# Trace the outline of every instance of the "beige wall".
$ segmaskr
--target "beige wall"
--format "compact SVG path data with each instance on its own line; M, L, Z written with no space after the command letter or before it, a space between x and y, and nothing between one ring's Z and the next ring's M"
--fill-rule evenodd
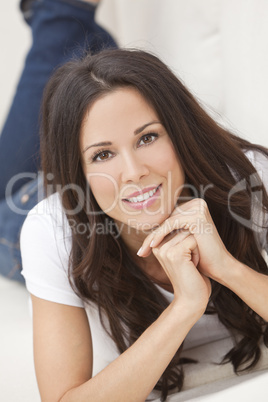
M24 57L27 50L30 45L31 41L30 31L24 22L19 10L18 5L19 1L15 0L0 1L0 4L0 66L0 128L2 126L12 98L23 64Z
M221 115L218 119L224 121L227 126L252 141L268 146L268 26L268 0L134 0L106 0L99 10L99 19L115 33L121 45L147 47L161 56L185 82L188 86L207 107L211 108Z
M103 0L98 11L98 20L114 34L121 46L136 46L149 49L161 56L185 82L206 107L220 113L219 119L242 135L253 141L268 145L268 51L268 0L185 0ZM18 10L18 0L0 1L0 47L1 51L0 78L0 127L4 121L23 63L24 56L31 41L30 32Z

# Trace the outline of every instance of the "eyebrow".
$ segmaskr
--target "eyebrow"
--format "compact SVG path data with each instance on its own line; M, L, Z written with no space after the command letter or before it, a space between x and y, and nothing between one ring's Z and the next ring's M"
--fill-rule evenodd
M112 145L112 142L108 141L103 141L105 142L101 142L90 145L85 148L85 149L81 152L84 153L89 149L93 147L97 147L110 146ZM134 135L138 135L139 134L147 127L154 124L161 124L161 122L157 121L150 121L152 122L147 123L142 126L138 128L134 131Z
M161 122L157 121L152 121L150 122L145 124L139 128L137 128L134 132L135 135L139 134L147 127L153 124L161 124Z
M111 146L112 144L112 143L108 141L108 142L106 141L104 142L102 142L94 144L91 145L86 147L82 152L83 153L85 153L89 148L96 147Z

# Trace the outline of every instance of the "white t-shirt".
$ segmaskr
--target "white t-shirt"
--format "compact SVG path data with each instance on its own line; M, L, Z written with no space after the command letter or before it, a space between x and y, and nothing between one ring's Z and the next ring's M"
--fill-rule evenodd
M21 239L21 245L23 268L22 274L25 278L28 291L35 296L46 300L63 304L85 308L89 321L92 334L93 350L93 375L97 374L119 355L115 344L107 334L101 324L96 306L92 303L86 304L77 296L70 285L68 278L68 263L71 246L71 229L62 208L59 195L56 193L36 205L29 213L22 228ZM228 330L221 324L216 315L204 315L189 332L184 343L184 350L190 349L217 340L230 337ZM247 155L254 165L268 188L268 159L258 153L248 152ZM263 250L266 246L266 229L257 234L259 243ZM158 288L171 303L173 294L159 287ZM266 215L266 227L268 220Z

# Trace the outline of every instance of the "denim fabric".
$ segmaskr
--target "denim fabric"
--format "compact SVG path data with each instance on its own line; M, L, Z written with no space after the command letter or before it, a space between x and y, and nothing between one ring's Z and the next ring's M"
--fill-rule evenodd
M24 282L24 279L20 273L21 269L21 259L19 243L20 231L27 214L36 204L44 198L43 187L43 178L41 173L37 174L31 174L37 177L30 181L14 194L0 201L0 269L0 273L8 278L23 282Z
M96 7L85 2L76 0L22 0L20 6L26 20L32 31L32 45L26 58L24 68L6 121L0 139L0 273L13 279L24 281L20 274L21 264L19 245L19 233L27 212L40 200L41 190L37 196L37 189L41 184L40 179L35 179L40 164L39 157L39 129L38 124L40 106L44 87L54 69L72 58L81 56L85 51L89 50L93 53L107 47L116 47L114 40L105 30L95 23L94 19ZM17 212L9 206L13 204L26 213ZM6 191L9 187L11 191L7 197Z

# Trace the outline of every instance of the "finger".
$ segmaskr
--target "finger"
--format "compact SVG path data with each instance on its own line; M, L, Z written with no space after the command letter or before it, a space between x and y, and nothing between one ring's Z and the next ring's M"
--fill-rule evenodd
M163 241L165 237L169 235L171 232L180 230L183 231L188 231L193 234L197 231L197 225L195 216L190 219L189 217L183 217L173 216L175 217L168 218L160 227L156 229L149 235L147 237L144 241L142 246L138 252L138 255L144 257L148 256L151 252L151 247L156 247Z
M205 212L207 208L207 205L204 199L199 198L195 198L191 200L178 205L175 207L171 215L171 216L178 215L178 214L190 216L193 215L206 213Z
M156 234L159 227L154 228L152 232L147 236L137 254L144 257L148 256L151 252L151 244ZM180 213L187 213L186 208L187 210L187 204L189 204L189 202L179 206L175 208L170 217L172 217L176 216L177 219ZM167 227L166 231L162 235L165 236L172 232L172 227ZM160 229L165 223L166 225L166 221L160 226ZM170 219L167 223L168 225L170 221ZM179 227L174 228L177 230L178 228Z
M188 215L193 215L199 212L199 210L197 206L193 203L191 202L187 202L176 206L171 215L169 216L181 215L185 215L190 216Z
M192 261L195 266L196 268L199 262L199 258L200 259L198 246L196 246L192 251Z
M138 255L143 257L148 256L151 252L150 248L158 246L162 240L170 233L175 230L182 229L188 229L192 234L197 234L202 232L202 228L206 223L206 213L208 209L206 202L202 199L197 198L187 202L175 208L173 212L170 217L163 222L161 226L156 229L151 233L147 236L138 252Z
M179 275L178 270L179 267L191 266L195 268L199 261L199 253L198 246L196 240L194 236L189 233L184 239L180 238L180 242L174 243L174 239L166 243L162 246L157 247L152 249L153 253L158 260L165 271L171 282L173 283L174 277Z
M189 261L193 262L195 266L198 264L199 260L199 251L197 242L195 238L192 234L189 233L189 234L185 239L178 243L177 244L177 250L184 251L184 252L189 250Z
M198 246L196 240L194 236L189 233L184 239L180 238L180 241L177 240L177 237L166 243L162 246L159 246L153 249L154 254L163 262L174 264L181 263L189 262L194 263L198 263L199 259L199 253ZM176 238L177 242L173 242Z
M178 244L185 240L187 237L191 235L191 234L188 230L184 230L180 229L181 230L177 230L170 233L163 239L157 247L158 248L165 250Z
M163 247L163 245L164 245L169 248L170 247L181 242L182 241L191 234L188 230L180 229L172 231L172 232L167 234L161 241L156 244L157 247ZM150 245L146 246L148 247L143 247L142 252L142 254L138 254L139 256L146 257L150 255L153 247ZM141 250L140 248L139 253Z
M182 229L184 228L180 228L179 224L172 225L173 219L177 219L177 217L171 219L169 218L159 227L153 231L147 236L137 254L144 257L150 254L151 250L151 248L159 245L167 235L176 230ZM153 239L157 238L157 242L153 243ZM160 233L162 234L160 238Z
M169 246L172 246L182 241L188 236L190 235L190 232L186 230L180 229L182 230L176 230L170 233L156 246L161 247L165 244L169 243ZM140 249L137 254L142 257L146 257L150 255L152 251L152 247L148 246L147 248ZM142 250L142 254L141 252Z

